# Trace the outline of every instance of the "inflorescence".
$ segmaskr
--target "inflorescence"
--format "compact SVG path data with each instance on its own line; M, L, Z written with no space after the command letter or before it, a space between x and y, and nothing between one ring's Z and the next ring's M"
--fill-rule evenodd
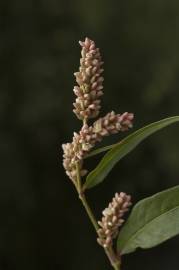
M101 75L103 71L102 67L103 63L101 59L99 48L96 48L94 41L90 40L91 39L86 38L84 42L81 41L79 42L82 48L81 52L82 58L80 59L80 63L79 72L74 73L78 86L74 86L74 92L77 97L74 105L75 109L73 110L77 117L82 120L86 120L90 118L94 118L98 116L101 107L100 104L101 101L100 98L103 94L102 90L103 86L102 84L104 79Z
M103 216L101 221L97 221L100 227L98 230L98 236L97 240L99 244L105 248L108 248L112 246L113 240L114 239L116 238L118 234L119 228L123 223L124 221L123 217L124 213L128 211L129 207L131 204L131 196L121 192L120 194L116 193L114 197L106 209L102 212Z
M87 123L88 119L97 117L101 108L100 103L100 98L103 94L102 87L103 78L102 75L103 69L101 68L102 64L100 52L93 41L88 38L86 38L84 42L79 42L82 48L79 71L75 73L76 80L79 85L74 87L74 92L77 97L73 107L75 107L74 112L79 119L83 121L83 125L81 129L78 133L75 132L71 143L67 143L62 145L64 153L63 158L64 158L63 163L66 173L71 180L76 184L77 178L76 164L78 163L81 177L87 174L87 170L83 168L83 160L92 148L106 136L117 133L120 131L125 131L132 127L133 114L126 112L122 114L116 114L112 111L105 116L95 121L90 127Z

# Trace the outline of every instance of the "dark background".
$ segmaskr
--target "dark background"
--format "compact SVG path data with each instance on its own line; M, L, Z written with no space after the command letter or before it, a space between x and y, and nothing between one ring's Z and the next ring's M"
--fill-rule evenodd
M179 115L179 0L137 0L121 1L93 0L89 1L35 0L0 0L0 119L1 123L0 148L1 179L0 184L0 270L38 270L111 269L102 249L97 245L93 229L77 197L74 188L63 171L61 144L71 140L72 132L80 128L80 124L72 112L72 104L74 97L72 90L75 83L73 72L77 71L79 66L80 48L77 41L88 36L96 41L97 46L100 47L105 63L105 90L102 115L112 110L119 112L129 111L135 113L135 121L134 130L148 123L170 116ZM148 139L117 165L106 181L88 193L88 197L99 219L103 210L116 191L124 191L132 194L134 203L143 198L161 190L179 184L179 128L176 124ZM179 269L178 253L179 249L179 236L151 250L139 251L125 257L123 261L123 270L153 269L174 270ZM106 144L115 142L127 135L123 133L106 140ZM88 162L89 167L95 166L97 160Z

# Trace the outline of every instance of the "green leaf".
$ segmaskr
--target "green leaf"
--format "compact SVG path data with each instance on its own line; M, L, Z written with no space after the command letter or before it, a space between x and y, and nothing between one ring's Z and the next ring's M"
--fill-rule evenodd
M105 146L94 150L89 153L85 158L86 159L93 156L97 155L103 152L107 152L106 151L111 149L118 144L113 144L111 145Z
M161 243L178 234L179 234L179 186L169 189L142 200L137 203L133 209L126 223L121 230L118 239L117 243L117 247L121 254L125 254L130 253L134 251L139 247L144 249L153 247Z
M136 131L115 145L111 150L107 152L98 165L93 171L88 174L86 181L83 188L86 189L86 188L90 188L98 184L103 181L108 174L112 169L116 163L131 151L141 142L150 135L163 128L169 125L178 121L179 121L179 116L175 116L173 117L167 118L157 122L155 122L144 127Z

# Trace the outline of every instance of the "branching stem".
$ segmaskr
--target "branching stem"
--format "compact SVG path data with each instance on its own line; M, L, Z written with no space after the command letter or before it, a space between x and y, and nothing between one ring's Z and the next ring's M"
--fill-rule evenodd
M82 189L81 179L80 172L79 164L77 161L76 165L77 175L77 183L76 188L79 195L79 197L85 209L92 224L97 234L98 234L98 231L99 227L95 217L87 201L83 190ZM112 247L110 248L105 249L105 252L111 264L114 269L114 270L118 270L122 269L120 267L121 263L120 258L117 257Z

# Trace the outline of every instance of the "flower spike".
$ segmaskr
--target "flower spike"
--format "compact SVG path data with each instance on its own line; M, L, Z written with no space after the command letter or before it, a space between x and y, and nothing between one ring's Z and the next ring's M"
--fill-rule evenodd
M75 73L76 81L79 85L74 87L74 92L77 97L75 103L73 104L75 108L73 110L77 117L81 120L85 121L90 118L94 118L98 116L101 107L100 104L100 98L103 94L102 90L103 88L102 83L104 79L101 75L103 71L102 66L103 62L101 61L101 57L100 53L99 48L96 48L95 42L86 37L84 42L81 41L79 42L82 48L81 55L79 71Z
M83 125L79 133L74 133L73 139L72 143L68 143L62 145L64 153L63 157L64 159L63 164L65 168L67 174L74 183L77 177L76 168L76 161L80 166L80 173L83 177L87 172L87 170L83 169L83 160L90 151L91 149L95 147L96 143L100 142L105 137L110 135L115 134L121 131L125 131L132 127L133 114L126 112L122 114L117 114L113 111L109 113L104 117L100 118L94 122L92 126L88 126L87 124Z
M119 193L116 193L111 203L109 203L108 207L102 212L103 216L101 221L98 221L100 228L98 231L98 236L97 241L102 247L107 248L112 247L113 241L117 236L118 235L119 227L123 224L124 220L123 217L124 213L128 211L129 207L131 204L131 196L126 194L123 192Z

